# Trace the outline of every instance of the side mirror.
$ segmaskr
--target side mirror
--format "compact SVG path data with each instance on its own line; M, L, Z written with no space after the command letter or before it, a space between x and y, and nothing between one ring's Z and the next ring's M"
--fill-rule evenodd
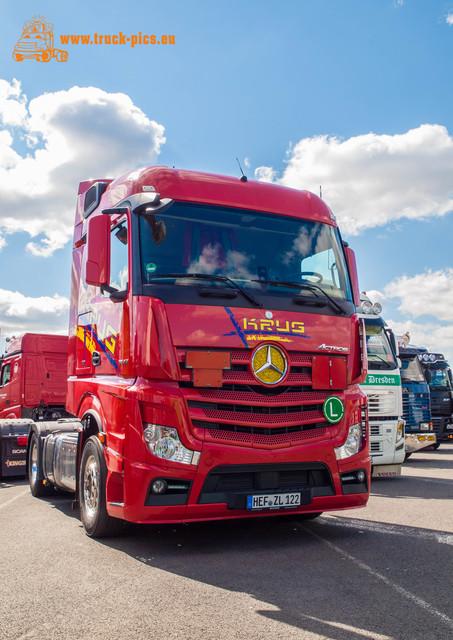
M399 354L399 350L397 340L396 340L394 332L389 328L385 328L385 332L387 336L394 354L396 356L400 355Z
M345 246L344 248L353 290L354 303L357 308L361 304L360 299L360 292L358 280L356 260L354 251L349 247Z
M85 277L87 284L95 286L107 285L110 281L110 230L111 220L109 215L99 215L94 217L89 218L87 234L87 256Z

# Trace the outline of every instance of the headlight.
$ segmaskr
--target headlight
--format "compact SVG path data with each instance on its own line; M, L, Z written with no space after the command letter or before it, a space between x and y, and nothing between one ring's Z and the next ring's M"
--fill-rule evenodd
M396 442L397 442L403 438L404 436L404 431L405 421L401 419L397 421L399 422L398 423L397 427Z
M356 454L360 451L362 442L362 432L360 424L354 424L349 427L348 437L345 442L341 447L335 448L335 454L337 460L344 459Z
M181 443L177 429L154 424L144 423L144 438L149 449L153 454L159 458L173 462L178 462L184 464L192 464L197 465L200 457L200 452L187 449Z
M427 431L429 431L431 427L431 423L427 422L420 422L420 430Z

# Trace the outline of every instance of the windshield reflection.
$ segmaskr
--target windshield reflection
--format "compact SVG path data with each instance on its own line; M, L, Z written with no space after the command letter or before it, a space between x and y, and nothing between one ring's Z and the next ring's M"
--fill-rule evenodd
M337 230L332 226L295 218L220 207L175 203L168 211L156 216L157 222L165 221L166 237L159 243L153 241L149 226L144 219L140 218L140 239L142 284L156 284L172 274L205 274L209 276L223 276L235 281L242 287L257 293L274 288L273 281L280 284L277 295L294 296L294 288L286 288L283 283L316 284L328 295L338 300L352 301L351 290L343 252ZM179 284L194 285L194 280L175 278ZM218 283L212 282L212 286L225 286Z

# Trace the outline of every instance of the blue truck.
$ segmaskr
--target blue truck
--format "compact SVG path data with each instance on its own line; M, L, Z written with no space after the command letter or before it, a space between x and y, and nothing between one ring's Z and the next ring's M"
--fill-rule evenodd
M403 342L399 342L399 353L401 361L401 375L403 406L403 418L405 422L405 439L406 457L417 451L436 445L437 439L433 429L431 417L431 408L429 387L418 355L426 350L409 344L405 346Z

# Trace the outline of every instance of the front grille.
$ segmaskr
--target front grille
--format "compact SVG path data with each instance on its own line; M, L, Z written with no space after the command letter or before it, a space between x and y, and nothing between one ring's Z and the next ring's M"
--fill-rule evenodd
M19 48L17 49L24 51L36 51L38 50L36 42L29 42L22 40L21 42L20 40Z
M432 416L432 420L433 428L434 432L439 436L442 434L445 420L443 417L440 417Z
M382 442L370 442L370 453L378 453L382 451Z
M289 464L235 465L225 467L216 467L210 471L204 483L198 500L200 504L226 503L229 508L245 508L246 498L249 494L291 491L305 491L311 497L334 495L334 489L332 479L328 467L320 463L291 463Z
M186 400L190 418L195 429L203 430L198 436L210 441L226 441L243 446L267 447L290 446L312 438L325 436L330 425L325 419L322 411L323 403L332 392L312 390L312 358L310 354L300 353L289 353L289 374L284 385L273 387L261 386L250 372L249 365L251 350L232 350L231 355L231 367L222 371L222 387L210 388L194 386L192 382L192 370L185 367L186 357L186 349L179 349L178 355L181 371L181 390Z
M382 435L381 432L381 425L379 424L372 424L370 421L370 435L373 436L377 436Z

